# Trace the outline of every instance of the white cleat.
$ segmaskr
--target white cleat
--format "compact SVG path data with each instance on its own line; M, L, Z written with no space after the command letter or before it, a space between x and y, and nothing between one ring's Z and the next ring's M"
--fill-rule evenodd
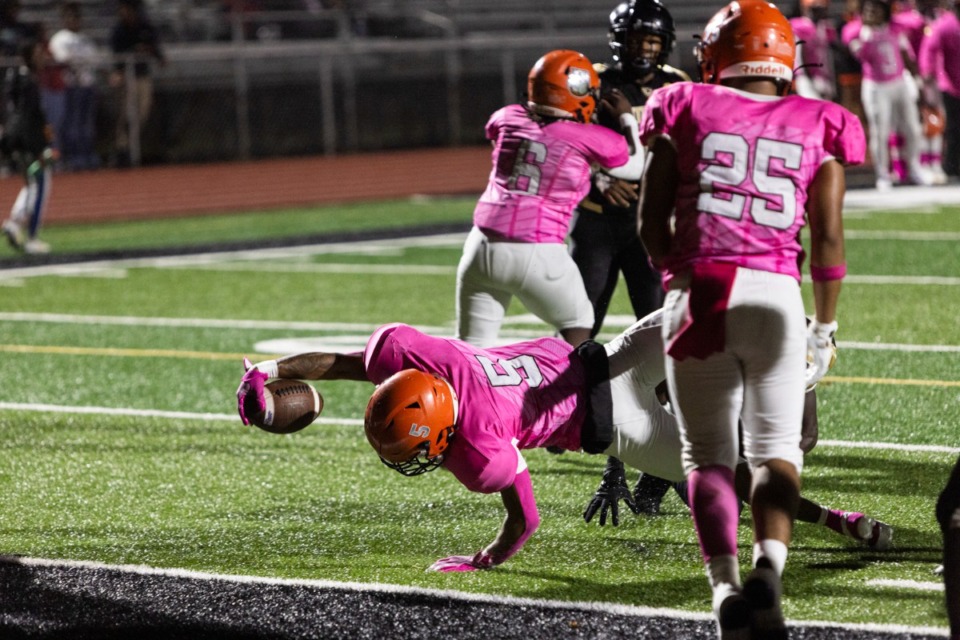
M38 239L30 239L22 246L26 254L48 254L50 251L50 245L47 243Z
M888 549L892 546L893 528L889 525L859 512L843 513L842 528L844 534L877 551L883 551Z
M11 247L17 250L21 250L24 248L23 231L19 224L11 219L9 219L2 224L2 232L6 237Z
M879 192L888 192L892 190L893 186L892 181L888 178L878 178L876 181L876 190Z

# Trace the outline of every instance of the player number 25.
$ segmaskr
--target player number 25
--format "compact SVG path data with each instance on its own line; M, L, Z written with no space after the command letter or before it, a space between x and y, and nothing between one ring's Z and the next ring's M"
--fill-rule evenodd
M787 177L771 175L771 168L780 161L779 165L786 170L800 170L803 147L798 144L762 138L756 141L756 147L752 151L746 139L738 135L714 132L707 135L702 144L702 160L709 163L701 174L700 181L701 192L698 198L698 210L734 219L741 219L749 201L749 213L757 224L783 230L789 228L794 223L796 215L796 187L793 181ZM750 179L761 197L757 198L726 191L722 187L740 187L748 176L748 167L752 164ZM725 198L713 192L720 186ZM723 164L716 164L722 160L721 155L730 158ZM779 209L770 209L769 203L779 205ZM753 153L753 163L748 161Z

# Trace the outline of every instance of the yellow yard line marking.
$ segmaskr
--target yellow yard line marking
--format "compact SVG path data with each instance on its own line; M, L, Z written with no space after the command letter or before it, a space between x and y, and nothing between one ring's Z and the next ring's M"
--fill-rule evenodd
M938 380L904 379L894 379L867 377L848 377L838 376L836 377L825 377L822 382L827 382L855 384L891 385L908 386L952 387L960 387L960 381Z

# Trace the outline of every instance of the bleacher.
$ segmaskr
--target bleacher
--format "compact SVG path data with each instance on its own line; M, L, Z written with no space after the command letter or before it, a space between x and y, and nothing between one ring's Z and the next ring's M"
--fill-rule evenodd
M250 5L260 9L242 14L241 19L249 24L241 32L248 38L286 39L290 38L371 36L411 38L468 36L478 34L525 32L558 33L577 31L606 32L609 14L617 4L616 0L432 0L349 0L337 3L320 0L251 0ZM145 9L167 43L228 40L238 31L231 29L230 16L220 0L144 0ZM674 17L679 33L694 32L721 6L720 2L703 3L698 0L668 0L667 5ZM116 0L79 0L84 9L84 28L96 40L105 44L116 17ZM59 0L22 0L21 20L44 23L49 33L60 27ZM301 25L300 29L286 28L288 22Z

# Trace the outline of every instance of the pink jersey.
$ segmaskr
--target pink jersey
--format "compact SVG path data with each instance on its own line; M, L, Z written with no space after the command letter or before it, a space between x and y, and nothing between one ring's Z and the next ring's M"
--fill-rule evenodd
M832 25L824 22L818 25L807 17L791 18L790 22L796 40L802 43L803 66L796 72L812 78L821 77L828 80L832 80L832 76L830 64L830 44L836 40L836 32Z
M942 92L947 93L956 98L960 98L960 64L956 64L960 59L960 20L954 12L943 12L931 25L929 34L922 44L919 65L923 76L936 76L937 86Z
M905 67L903 59L904 48L909 51L909 43L906 37L901 31L887 26L873 27L861 24L857 30L844 30L845 42L851 49L851 53L861 62L863 79L878 82L887 82L902 77ZM855 39L859 44L854 44Z
M801 250L798 235L804 221L808 188L821 165L832 158L846 165L862 163L865 155L864 133L857 117L835 103L792 95L782 98L752 94L719 85L681 83L655 91L647 103L640 126L640 138L646 146L654 135L661 134L674 140L678 155L679 181L676 205L676 228L670 255L664 262L666 282L695 263L731 263L748 268L786 274L800 280L799 261Z
M412 368L440 375L451 384L459 399L459 419L443 464L468 490L487 493L503 490L512 485L518 472L519 450L553 445L572 450L580 449L581 430L586 410L586 381L584 368L568 343L557 338L545 338L492 349L479 349L461 341L428 336L407 325L391 324L380 328L370 338L364 352L364 364L368 378L377 385L397 371Z
M891 18L891 26L893 30L898 31L904 34L910 44L911 50L915 58L919 55L920 48L924 35L927 24L927 20L919 11L914 8L907 8L903 10L893 14Z
M630 156L625 137L605 127L560 120L545 125L534 121L521 105L511 105L494 112L486 126L486 137L496 143L492 155L493 165L487 187L474 210L474 224L490 237L519 242L544 243L563 243L567 234L574 209L589 190L592 163L605 168L613 168L625 164Z

